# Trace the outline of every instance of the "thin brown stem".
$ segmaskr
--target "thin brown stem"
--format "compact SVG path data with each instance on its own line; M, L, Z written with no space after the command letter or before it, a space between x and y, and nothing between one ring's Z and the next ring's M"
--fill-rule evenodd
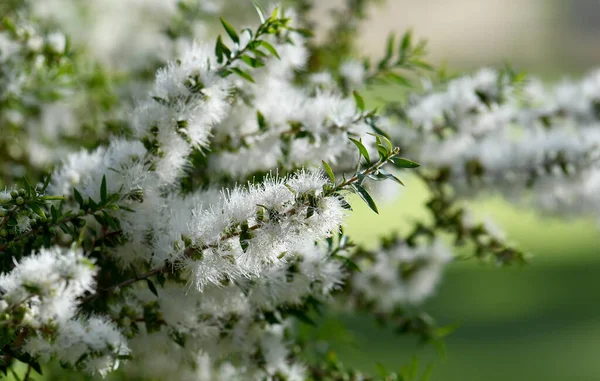
M391 155L384 159L378 162L360 174L366 176L373 173L378 170L384 165L392 158L398 154L398 149L394 149ZM338 191L357 181L359 177L358 174L336 186L334 190Z
M118 284L110 287L111 288L96 291L94 294L91 294L79 300L83 304L96 299L103 293L112 293L124 287L126 287L139 281L147 279L162 272L164 272L168 269L167 265L159 268L155 268L145 273L129 279Z

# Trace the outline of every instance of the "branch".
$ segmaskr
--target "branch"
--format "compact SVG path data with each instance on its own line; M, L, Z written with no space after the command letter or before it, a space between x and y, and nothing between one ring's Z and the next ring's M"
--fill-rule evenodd
M122 282L107 289L100 290L95 293L88 296L84 298L80 299L82 305L90 301L94 300L99 297L102 292L107 293L112 293L124 287L126 287L139 281L148 279L150 277L166 271L168 268L165 264L165 266L148 271L148 272Z

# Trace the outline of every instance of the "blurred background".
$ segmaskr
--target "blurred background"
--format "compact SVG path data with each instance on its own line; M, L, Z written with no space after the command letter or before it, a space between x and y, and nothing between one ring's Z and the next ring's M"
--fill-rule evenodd
M585 220L567 221L538 216L533 211L517 209L497 198L476 203L474 208L480 217L490 216L503 227L510 239L534 255L530 264L522 268L499 269L470 262L451 264L436 295L425 307L442 324L456 323L459 328L447 339L445 352L378 329L368 318L356 316L335 316L325 319L319 328L324 338L338 331L341 321L351 329L351 336L337 335L333 345L343 359L356 366L376 372L376 361L393 370L409 361L416 352L422 370L433 363L432 381L569 380L600 380L600 310L596 297L600 275L600 244L597 221ZM400 33L412 27L416 35L428 39L429 61L437 64L446 63L450 72L509 63L515 67L552 81L571 76L576 77L600 65L600 0L387 0L372 9L369 20L364 23L360 35L360 51L369 56L380 56L384 49L385 38L390 31ZM427 197L426 190L415 182L408 182L403 194L396 200L380 206L380 217L355 202L359 208L349 220L347 231L357 242L370 246L377 243L377 230L383 223L400 232L407 231L411 218L425 213L420 207ZM339 5L341 0L321 2L319 12Z
M385 38L390 31L401 33L412 27L416 35L427 39L429 43L430 60L437 63L446 63L451 68L472 68L502 63L508 60L520 68L539 73L556 75L578 73L594 67L600 60L598 45L600 34L600 1L596 0L376 0L379 4L371 9L369 20L363 24L359 46L366 55L379 55L383 50ZM326 9L340 6L345 0L327 0L318 3L317 17L324 14Z

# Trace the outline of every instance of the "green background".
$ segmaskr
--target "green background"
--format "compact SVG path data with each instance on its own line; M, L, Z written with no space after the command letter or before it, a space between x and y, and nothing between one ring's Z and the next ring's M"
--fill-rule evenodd
M390 331L379 330L367 316L329 316L321 321L317 331L335 338L332 345L344 362L375 373L378 361L391 371L411 361L411 357L416 354L422 370L433 363L432 381L483 380L487 381L528 380L562 381L567 380L600 380L600 309L597 305L596 291L600 274L600 259L597 254L599 241L594 221L557 219L517 208L494 197L472 205L477 217L492 217L507 233L509 240L532 254L531 262L523 267L501 268L471 260L452 263L448 268L435 296L426 303L425 308L442 324L458 324L458 329L446 339L445 354L431 345L420 345L410 338L397 336ZM348 220L346 231L357 242L372 246L383 225L387 230L408 231L411 218L427 216L421 205L427 197L427 191L417 181L409 181L395 202L379 203L381 215L377 215L358 202L353 203L355 211ZM334 334L342 322L348 328L350 337Z

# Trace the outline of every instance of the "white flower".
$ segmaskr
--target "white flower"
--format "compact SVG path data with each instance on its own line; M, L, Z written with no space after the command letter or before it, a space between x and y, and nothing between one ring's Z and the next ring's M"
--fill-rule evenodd
M35 35L28 38L27 42L27 46L30 50L34 52L38 52L43 48L44 42L43 38L39 35Z
M31 229L31 219L27 216L22 214L17 217L17 226L18 228L21 233L25 233Z
M441 241L437 240L431 244L412 248L403 243L399 243L390 249L379 252L373 264L363 263L359 264L362 270L351 278L355 290L374 303L377 309L383 312L390 312L395 308L404 304L412 304L421 302L432 294L441 276L442 271L447 263L452 259L452 255Z
M56 247L48 249L43 249L37 254L25 257L20 261L10 273L0 274L0 286L4 291L3 299L11 305L23 305L27 311L27 324L37 327L55 321L61 322L69 319L74 315L76 308L76 299L86 292L92 291L95 284L94 277L96 272L93 261L83 256L83 252L79 249L72 249L68 250Z
M9 190L3 190L5 191L0 191L0 203L5 203L11 200L12 198Z
M14 55L20 50L20 45L12 39L9 36L7 32L0 32L0 63L6 62L9 59Z
M57 32L53 32L47 36L47 41L50 48L56 53L63 53L65 52L66 44L66 37L63 33Z
M93 374L98 373L103 376L112 371L117 369L119 365L119 356L129 355L129 349L125 340L114 324L103 318L93 316L86 319L73 319L61 323L52 341L48 341L41 336L33 337L27 341L25 347L27 351L46 360L54 358Z
M342 77L349 82L350 86L357 87L363 84L365 80L366 72L364 66L361 62L354 60L349 60L342 63L339 70Z
M280 263L286 253L293 253L296 249L326 238L338 229L345 215L339 199L333 196L322 196L322 186L326 181L321 173L301 171L286 179L269 178L260 185L225 193L220 201L212 205L198 207L191 212L188 223L191 239L195 249L191 259L182 250L174 256L165 253L156 259L170 258L174 259L181 258L192 271L195 284L200 290L209 283L217 283L224 277L235 279L241 276L254 276L270 266ZM314 197L315 201L312 205L308 205L304 198L309 196ZM239 233L233 235L224 233L229 230ZM312 215L308 215L309 208L313 208Z

